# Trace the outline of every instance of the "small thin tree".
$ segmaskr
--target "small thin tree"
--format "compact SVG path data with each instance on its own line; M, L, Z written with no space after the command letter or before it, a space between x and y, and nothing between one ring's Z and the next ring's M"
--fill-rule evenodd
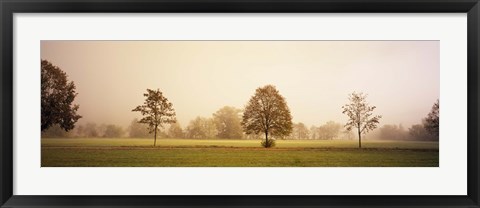
M141 113L144 117L137 122L147 124L148 126L149 133L154 133L154 146L156 146L156 140L158 129L164 124L175 123L176 121L175 112L172 103L169 102L167 98L163 96L162 92L159 89L155 90L147 89L147 93L144 94L144 97L146 97L144 104L136 107L131 111L137 111Z
M359 140L359 148L361 148L361 134L364 134L376 128L379 120L382 116L379 115L373 116L373 112L376 106L371 106L367 103L366 99L367 95L363 93L359 93L353 92L348 98L350 103L342 106L343 112L341 112L345 114L349 117L348 122L344 125L349 132L353 128L357 129L358 136Z

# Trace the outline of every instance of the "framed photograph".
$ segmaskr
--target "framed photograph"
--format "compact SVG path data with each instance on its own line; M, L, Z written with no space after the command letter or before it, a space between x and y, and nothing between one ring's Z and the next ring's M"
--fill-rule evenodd
M417 1L291 1L287 0L231 1L169 1L163 0L141 1L5 1L1 0L1 9L1 127L0 207L139 207L399 207L479 207L479 136L478 132L479 54L479 0L455 1L451 0Z

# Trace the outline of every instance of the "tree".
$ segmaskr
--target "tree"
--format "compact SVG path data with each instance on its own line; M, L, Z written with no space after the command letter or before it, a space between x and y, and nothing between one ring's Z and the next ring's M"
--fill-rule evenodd
M373 116L372 113L377 106L370 106L366 101L367 94L353 92L348 98L350 103L343 106L342 105L343 113L348 116L348 121L345 125L346 129L350 131L353 127L357 130L359 141L359 148L361 148L361 134L365 134L371 130L375 129L379 121L382 116L379 115Z
M143 117L138 123L143 123L148 125L149 133L154 133L154 146L156 146L156 142L157 134L159 127L163 127L163 124L168 124L176 122L175 112L172 105L159 89L155 90L147 89L147 93L144 94L145 100L143 105L139 105L131 111L137 111L141 113Z
M438 141L438 136L435 136L431 134L425 129L424 125L420 124L415 124L417 125L412 125L408 132L409 134L409 138L410 140L429 141Z
M104 137L107 127L107 124L104 123L97 126L97 132L99 137Z
M291 139L308 139L310 134L310 132L309 130L304 123L300 122L298 123L294 123L293 126L292 133L290 136Z
M94 123L87 123L85 126L84 131L85 137L90 137L88 138L94 137L98 137L99 135L97 127L98 126Z
M184 137L184 133L180 125L181 124L176 123L172 123L169 128L168 131L168 136L171 138L182 138Z
M431 110L423 122L425 129L431 134L436 137L440 136L439 135L439 101L437 98L437 100L432 107Z
M191 121L190 122L186 129L186 133L188 138L199 139L206 139L213 138L218 134L217 129L213 120L213 119L206 118L200 117L198 117Z
M83 125L76 125L75 129L74 127L75 135L74 133L75 137L85 137L85 129Z
M311 139L314 140L318 139L318 127L317 127L313 125L310 127L310 131Z
M288 136L292 131L292 118L288 107L284 97L280 95L278 90L272 85L268 85L256 89L256 91L247 104L244 111L241 124L246 134L252 134L265 133L265 140L262 144L266 148L273 146L274 142L273 140L269 141L269 135L274 136Z
M331 140L338 137L340 133L342 126L342 125L333 121L329 121L323 125L320 126L317 131L318 132L318 136L320 139Z
M103 137L112 138L122 137L124 133L122 127L111 124L107 125L106 124L104 135L103 133Z
M66 131L68 131L74 128L76 122L82 117L77 114L80 105L73 104L73 102L78 93L75 92L76 87L73 81L69 82L66 73L46 60L41 60L41 131L48 129L51 125L57 124Z
M383 125L380 129L380 134L379 139L386 140L406 140L407 138L408 132L404 129L402 125L401 124L399 125Z
M241 110L229 106L225 106L217 111L217 112L213 114L213 118L216 125L217 129L218 132L217 137L227 139L238 139L242 138L242 133L241 120L240 116Z
M149 133L148 126L142 123L139 123L139 120L136 118L132 120L130 125L128 128L129 133L129 137L134 138L147 138L153 136L153 134Z

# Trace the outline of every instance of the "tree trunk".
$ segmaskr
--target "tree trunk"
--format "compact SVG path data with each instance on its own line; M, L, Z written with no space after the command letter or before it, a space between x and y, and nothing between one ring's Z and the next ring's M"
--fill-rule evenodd
M358 128L359 144L359 148L361 148L361 135L360 128Z
M268 148L268 131L269 130L265 131L266 139L265 148Z
M154 148L156 146L156 142L157 130L157 125L155 125L154 136Z

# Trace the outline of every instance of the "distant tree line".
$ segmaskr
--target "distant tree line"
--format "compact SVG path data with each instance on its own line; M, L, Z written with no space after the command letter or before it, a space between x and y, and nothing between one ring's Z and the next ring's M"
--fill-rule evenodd
M303 123L299 122L293 124L293 130L291 135L283 139L302 140L322 140L345 139L352 139L349 133L350 137L345 137L343 131L344 129L342 124L333 121L329 121L324 124L319 126L314 125L309 128Z
M438 135L433 134L428 131L423 124L416 124L407 129L402 126L401 124L397 125L393 125L387 124L389 125L383 125L376 134L372 135L372 139L389 140L422 141L438 141Z
M178 138L201 139L241 139L245 136L240 123L241 119L241 110L230 106L225 106L220 109L211 115L213 116L208 118L204 117L197 117L189 122L189 124L183 129L179 123L172 123L160 129L159 130L159 136L165 138ZM129 137L142 138L152 137L152 133L148 133L146 126L138 122L138 119L134 119L131 123L129 129Z
M386 125L382 126L379 130L379 135L376 135L377 139L388 140L405 140L428 141L439 141L439 100L437 100L432 107L431 110L422 121L422 123L413 125L407 130L401 125Z
M121 126L112 124L104 124L98 125L95 123L90 122L85 124L76 125L74 129L66 131L57 124L56 124L45 130L41 132L42 138L71 138L75 137L84 138L114 138L127 137L126 132Z

